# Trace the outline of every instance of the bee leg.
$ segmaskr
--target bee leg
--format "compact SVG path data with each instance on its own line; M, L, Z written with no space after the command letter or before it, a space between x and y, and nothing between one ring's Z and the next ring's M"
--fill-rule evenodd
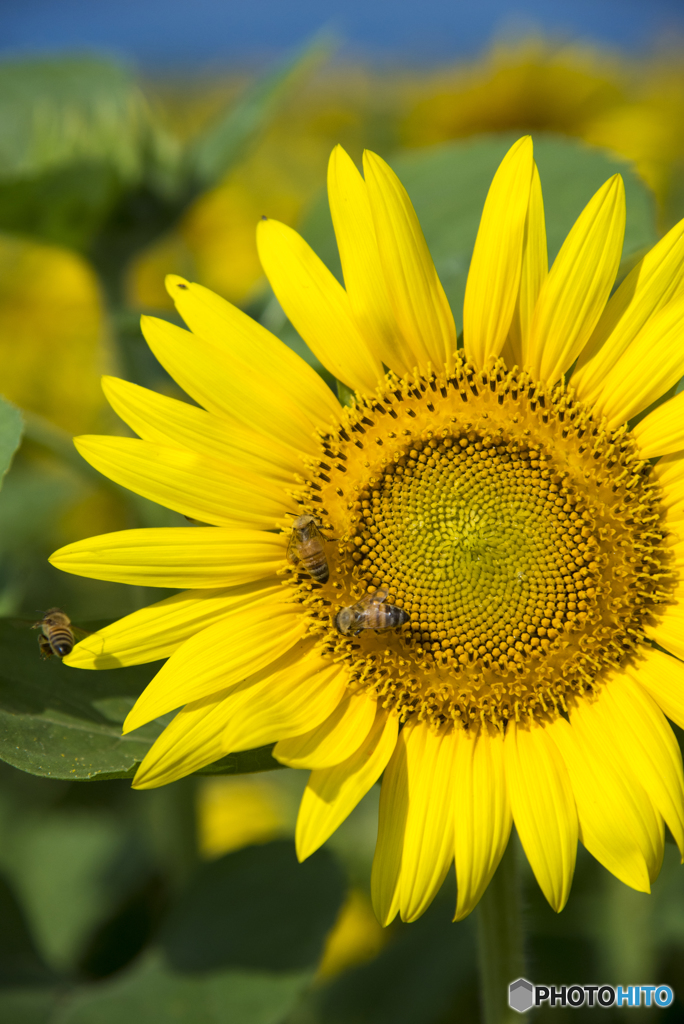
M51 658L53 653L49 643L47 639L44 635L40 635L38 638L39 649L41 657L45 660Z

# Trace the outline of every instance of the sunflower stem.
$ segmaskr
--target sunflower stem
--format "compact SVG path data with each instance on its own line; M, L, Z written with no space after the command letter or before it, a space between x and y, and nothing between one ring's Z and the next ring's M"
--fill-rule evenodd
M478 940L478 952L482 1016L484 1024L507 1024L520 1019L519 1015L508 1007L508 989L511 982L524 975L524 940L521 905L520 881L517 869L517 843L512 838L493 878L477 908Z

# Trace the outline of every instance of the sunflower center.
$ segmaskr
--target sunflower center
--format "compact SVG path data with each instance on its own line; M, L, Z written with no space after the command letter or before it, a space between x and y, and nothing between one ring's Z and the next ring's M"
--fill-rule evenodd
M389 378L386 392L347 411L338 433L322 439L323 455L313 469L305 507L322 524L331 577L323 588L294 571L291 577L326 654L349 661L353 687L372 690L405 718L415 714L435 722L480 718L499 723L513 717L566 710L569 695L595 690L604 671L622 663L644 637L642 625L652 606L668 598L671 584L657 489L627 430L605 431L563 385L550 390L497 364L491 371L477 371L460 362L451 377L399 381ZM401 608L404 614L354 618L361 627L346 635L340 631L338 613L347 606L366 607L375 593L375 609Z
M532 441L499 434L485 434L471 429L441 438L414 442L377 480L372 491L361 492L361 519L352 537L370 585L389 587L389 596L411 615L411 635L426 652L455 656L462 665L473 663L506 668L510 661L520 663L537 648L548 651L561 632L586 613L600 585L597 544L591 536L581 536L590 517L581 498L555 475L548 453Z

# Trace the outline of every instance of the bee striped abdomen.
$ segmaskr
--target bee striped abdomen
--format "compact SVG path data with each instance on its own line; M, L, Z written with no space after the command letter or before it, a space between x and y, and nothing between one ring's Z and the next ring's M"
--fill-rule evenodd
M42 620L34 624L33 628L40 629L42 634L39 638L39 643L41 654L48 659L53 654L61 659L69 654L75 645L75 639L70 620L68 616L58 608L52 608L45 615Z
M70 630L63 628L49 630L47 638L52 649L59 657L63 657L70 653L74 646L74 637Z

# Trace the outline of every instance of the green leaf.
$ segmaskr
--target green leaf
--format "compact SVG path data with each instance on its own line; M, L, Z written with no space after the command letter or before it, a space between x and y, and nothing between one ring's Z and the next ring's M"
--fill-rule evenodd
M23 431L23 420L21 411L0 396L0 487L5 476L10 467L15 453L20 445Z
M249 146L264 128L285 96L329 54L330 46L318 38L294 57L261 78L246 90L238 102L217 119L213 125L189 147L187 155L188 171L199 187L204 188L216 182L242 157Z
M661 230L666 231L684 217L684 159L680 156L671 163L669 170L669 179L666 186L664 200L662 204L661 219Z
M258 970L291 971L314 967L320 958L326 936L337 916L345 892L345 882L339 866L327 851L320 850L302 864L298 863L291 840L279 840L260 846L246 847L201 867L171 912L159 936L169 964L176 970L190 972L239 967Z
M140 177L145 146L149 132L149 119L146 104L129 70L118 62L96 58L80 58L23 59L5 61L0 64L0 178L32 177L68 164L103 163L113 168L123 180L135 180Z
M81 954L84 942L104 915L111 913L118 895L108 876L114 863L123 857L129 837L115 817L102 808L90 807L86 813L72 808L65 811L43 810L23 814L21 809L7 816L8 835L4 836L0 853L4 870L11 879L31 926L37 945L52 968L59 971L72 969Z
M23 460L13 468L9 475L0 496L0 555L23 553L27 558L34 557L38 546L42 547L45 538L51 536L55 520L71 505L88 493L87 487L68 470L62 472L62 467L44 466Z
M38 175L22 178L0 179L0 230L33 237L42 241L84 250L105 222L120 194L121 185L113 169L104 163L86 163L80 162L50 169Z
M150 725L130 736L121 736L121 707L112 708L113 697L129 708L159 665L93 672L70 669L55 657L44 661L39 655L36 635L25 621L0 620L0 758L24 771L53 778L88 779L104 773L108 775L128 771L143 758L160 729L159 725Z
M11 985L16 986L45 984L54 980L54 976L40 956L36 948L23 912L14 893L4 878L0 875L0 987Z
M159 668L159 663L110 670L88 671L69 668L56 658L43 660L39 655L36 635L25 620L0 619L0 759L26 772L57 779L80 780L130 778L165 724L159 720L122 737L121 724L139 694ZM233 774L282 768L270 755L271 746L226 757L206 770L210 774Z
M384 950L373 960L344 973L313 994L307 1024L430 1024L473 1019L471 1007L458 1012L460 994L474 979L475 969L473 920L453 924L454 888L450 880L423 916L416 923L393 925L393 934Z
M486 195L497 166L517 136L509 133L475 138L397 155L389 161L405 186L413 202L460 332L467 273ZM624 247L625 256L654 243L657 239L653 197L628 164L598 150L566 138L534 134L535 155L539 168L545 205L549 258L554 258L573 223L593 194L612 175L618 171L624 176L627 202L627 224ZM302 234L331 269L342 279L340 264L326 198L322 195L302 227Z
M299 999L301 992L311 979L311 971L302 971L277 974L264 971L235 970L192 976L175 973L164 967L157 956L150 954L132 970L109 982L83 989L67 999L63 1009L49 1020L51 1024L139 1024L157 1022L165 1024L280 1024Z
M53 1014L60 1001L60 993L49 989L8 988L0 990L0 1019L7 1024L51 1024L54 1020Z

